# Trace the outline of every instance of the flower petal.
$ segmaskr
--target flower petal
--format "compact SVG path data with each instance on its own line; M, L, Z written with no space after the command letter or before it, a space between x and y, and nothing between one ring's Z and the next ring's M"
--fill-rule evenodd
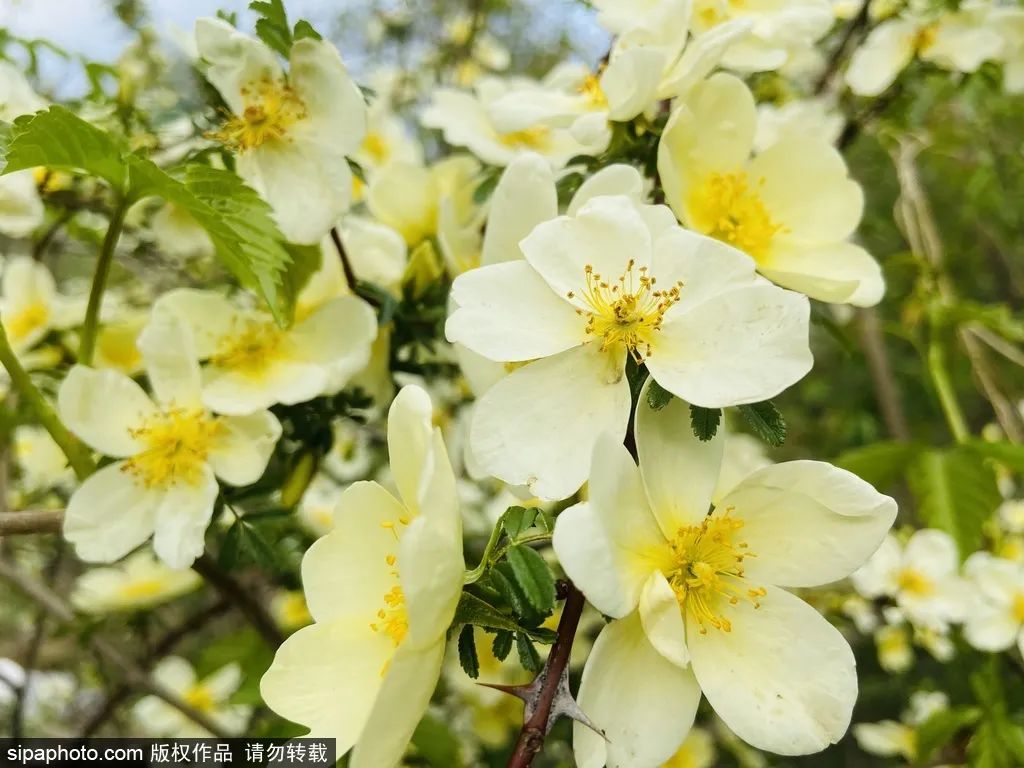
M101 469L86 479L69 500L64 522L63 535L74 547L78 557L85 562L114 562L137 547L153 534L157 511L161 501L161 494L136 482L133 476L124 470L124 462L117 462Z
M473 453L483 469L510 484L529 486L533 494L541 498L558 499L567 497L577 490L587 477L591 453L600 433L610 430L620 434L625 431L630 409L630 390L620 364L598 350L599 345L591 343L534 362L517 370L491 387L475 405L470 436Z
M208 65L205 71L206 78L218 91L233 113L241 115L246 106L242 90L261 80L279 80L283 75L273 52L261 42L236 30L232 25L219 18L199 18L195 25L196 44L199 57Z
M58 409L61 420L76 435L92 447L108 456L125 457L133 455L144 449L144 444L130 433L156 414L155 406L139 385L122 373L109 369L100 371L75 364L62 383L58 395Z
M568 301L558 296L532 266L523 261L513 261L468 271L456 278L452 291L452 300L457 306L445 325L448 341L459 343L489 359L501 362L523 361L546 357L580 345L586 337L584 320Z
M918 28L915 22L902 19L893 19L879 24L853 54L845 75L846 83L854 93L863 96L877 96L887 89L914 57L914 41Z
M456 607L461 595L465 570L461 537L454 538L451 531L442 530L426 517L420 517L412 522L402 534L399 545L398 568L407 611L409 629L403 645L420 648L444 642L445 635L453 619Z
M747 580L787 587L809 587L830 583L846 577L866 562L879 547L894 522L897 510L895 502L852 473L824 462L810 461L794 461L768 466L757 471L741 482L720 501L719 508L729 508L744 523L739 535L757 556L743 563Z
M620 163L604 167L583 181L571 200L566 214L574 217L583 206L593 198L612 195L626 196L640 203L644 203L645 180L636 168L630 165Z
M652 376L665 389L695 405L714 408L769 400L802 378L811 368L813 360L808 344L810 307L806 297L768 285L757 285L724 293L672 318L663 325L653 353L646 361Z
M377 322L375 313L367 302L354 296L343 296L331 300L319 307L309 316L294 326L288 337L298 357L305 362L329 366L334 374L346 381L365 367L369 360L372 344L377 334Z
M149 382L158 400L165 405L194 409L201 404L200 370L191 331L185 321L166 306L154 311L150 321L137 340L136 344L144 359Z
M658 652L665 658L681 668L689 667L690 657L686 642L686 634L681 609L676 595L661 571L655 571L644 585L639 602L639 612L645 635Z
M676 397L659 411L652 410L647 402L648 382L640 395L635 418L636 443L644 486L651 509L666 538L672 539L680 527L698 525L707 516L721 467L725 439L722 429L710 441L701 441L694 435L690 420L689 405Z
M171 487L164 491L156 517L153 544L154 551L170 568L181 569L191 566L195 559L201 555L205 547L205 532L211 520L219 488L212 470L206 465L202 481L196 485L180 484Z
M367 106L359 89L350 77L337 49L328 41L306 38L295 41L290 53L289 83L302 101L309 120L336 143L338 151L348 155L358 148L366 133Z
M691 671L682 669L663 658L650 643L644 634L638 614L634 613L625 619L614 621L605 627L597 639L584 668L578 698L580 707L605 734L606 739L580 724L574 724L573 742L577 768L633 768L637 766L660 766L676 752L692 725L700 699L700 690Z
M732 731L752 746L782 755L797 755L818 752L840 739L847 730L857 694L857 681L853 653L840 632L801 599L770 585L758 608L744 599L729 609L730 633L711 628L702 635L696 622L689 622L687 636L693 671L709 703Z
M554 178L548 161L535 153L523 153L510 162L500 178L491 198L480 263L487 265L522 259L519 243L540 223L555 218L558 214L557 198Z
M245 486L256 482L263 475L275 446L282 433L281 423L270 411L259 411L250 415L222 417L216 441L209 451L208 460L216 475L227 483L236 486Z
M799 249L780 248L761 260L759 267L761 273L780 286L803 293L811 298L832 303L848 303L861 307L875 306L884 295L885 283L880 265L866 250L851 243L843 242Z
M161 296L154 305L154 313L167 310L176 315L189 325L193 332L193 337L196 353L200 359L206 359L217 352L223 339L231 335L240 323L239 311L227 297L213 291L190 289L175 289Z

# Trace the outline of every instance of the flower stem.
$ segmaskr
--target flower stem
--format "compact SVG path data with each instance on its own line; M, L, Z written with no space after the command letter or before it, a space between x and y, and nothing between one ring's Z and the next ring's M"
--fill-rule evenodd
M939 341L934 340L929 344L928 355L928 369L948 425L956 442L962 443L969 439L970 433L956 396L956 393L951 381L946 363L946 354Z
M116 206L110 220L109 226L103 241L90 292L80 343L78 356L79 362L85 365L92 365L99 326L99 318L102 301L106 288L117 243L122 230L128 206L127 201L121 199Z
M66 428L48 402L34 384L12 349L2 323L0 323L0 362L7 371L14 386L32 410L40 424L44 427L65 455L79 480L83 480L95 471L96 465L89 450Z

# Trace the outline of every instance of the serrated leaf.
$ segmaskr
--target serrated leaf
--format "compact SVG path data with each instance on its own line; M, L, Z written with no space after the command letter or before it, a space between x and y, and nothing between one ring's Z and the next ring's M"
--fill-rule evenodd
M471 624L495 630L506 630L512 632L520 631L521 627L513 618L503 613L482 599L468 592L464 592L459 601L452 624Z
M919 444L893 441L883 441L844 452L833 461L838 466L857 475L877 489L883 491L902 477L908 466L922 449Z
M514 578L510 567L507 562L492 568L488 575L489 580L508 603L516 615L524 616L530 613L531 606L522 589Z
M475 679L479 676L479 663L476 646L474 630L473 625L467 624L462 629L458 638L458 653L460 664L469 677Z
M929 762L933 754L951 742L956 735L964 729L977 723L981 716L980 709L972 707L941 710L936 712L917 727L916 735L917 743L917 759L921 762Z
M779 447L785 442L786 434L786 424L781 414L770 400L759 403L740 405L739 409L744 418L758 437L773 447Z
M516 646L520 664L527 670L534 673L538 673L542 669L542 664L539 655L529 637L523 633L516 634Z
M514 634L506 630L502 630L497 632L492 643L492 654L500 661L504 661L508 656L511 651L514 641Z
M993 472L980 457L967 449L955 448L948 450L930 450L919 455L908 468L907 481L917 502L918 514L927 526L945 531L956 541L962 559L981 547L983 525L999 505L1002 498Z
M533 608L541 614L549 614L553 611L556 597L556 591L554 579L549 567L539 553L527 546L520 546L509 548L506 556L517 583Z
M502 525L508 537L514 541L525 531L532 527L539 516L542 518L542 513L537 508L528 508L520 506L514 506L508 508L502 517Z
M314 28L309 21L302 19L295 24L293 32L293 38L295 41L308 38L316 40L322 40L322 37Z
M282 0L254 0L249 7L262 17L255 22L256 35L269 47L287 59L289 55L292 43L292 37L285 10Z
M721 409L711 409L693 405L690 405L690 416L691 426L694 434L700 441L709 441L716 435L721 419L722 413Z
M17 118L10 128L7 140L3 146L3 158L0 162L0 170L4 174L40 166L62 170L83 172L102 178L120 195L126 195L128 190L128 171L124 159L128 151L124 143L78 117L65 107L55 105L43 111Z
M653 411L659 411L669 404L673 397L673 394L662 387L652 378L649 382L646 395L647 404Z

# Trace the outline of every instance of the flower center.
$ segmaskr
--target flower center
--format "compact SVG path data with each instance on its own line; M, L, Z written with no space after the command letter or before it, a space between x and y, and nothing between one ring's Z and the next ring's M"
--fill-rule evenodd
M273 322L268 320L250 318L240 322L241 326L233 333L225 336L220 339L216 353L208 360L211 364L223 369L235 370L250 376L257 376L265 370L270 360L281 355L284 346L285 336Z
M291 88L283 82L264 79L242 88L242 95L246 105L241 115L232 115L219 131L212 133L211 137L236 150L242 152L259 147L266 142L283 139L292 125L306 117L306 107Z
M155 578L136 581L125 585L120 590L120 594L123 599L131 601L136 600L154 597L162 593L164 589L164 582Z
M381 134L374 132L368 132L363 142L362 146L366 153L371 157L379 164L383 164L390 156L390 149L386 141Z
M761 606L757 599L766 595L764 587L750 588L743 579L743 559L756 556L748 550L747 543L735 540L737 533L743 526L743 521L732 517L728 509L724 514L713 513L704 519L700 525L681 527L670 544L674 562L673 567L665 574L681 607L687 611L690 618L698 623L700 634L707 634L707 626L726 632L731 632L731 622L722 614L723 604L737 605L741 599L750 601L756 609Z
M207 687L201 684L195 684L186 691L183 696L183 700L194 708L205 713L210 713L215 709L216 703L211 693Z
M383 607L375 614L378 620L370 624L371 629L376 632L383 632L391 639L395 647L399 646L408 631L408 618L403 590L400 585L395 585L383 597Z
M1014 619L1019 623L1024 624L1024 592L1018 592L1013 599L1012 608Z
M937 24L933 23L920 28L915 35L912 44L914 51L918 54L927 53L929 49L933 46L937 36L938 28Z
M614 282L607 281L588 264L584 268L586 285L581 297L590 310L577 309L578 314L587 316L586 332L600 338L602 352L623 345L639 363L651 355L654 334L660 329L665 314L672 305L679 301L682 282L678 282L668 290L655 289L656 279L647 274L647 267L637 267L632 259L627 264L626 271ZM570 290L566 296L572 300L577 294Z
M200 410L172 409L148 419L139 429L129 430L132 437L141 440L146 446L145 450L125 462L121 470L133 475L147 488L165 488L177 484L198 485L203 477L203 471L211 447L220 434L222 427L220 420Z
M525 148L543 151L550 146L550 132L547 126L539 125L521 130L502 134L497 137L501 143L512 148Z
M934 583L926 576L919 571L913 568L907 567L899 571L896 579L899 590L917 597L925 597L934 593L935 589Z
M594 109L602 109L607 108L608 104L606 96L603 91L598 74L592 73L588 74L579 88L579 92L585 97L589 105Z
M25 306L9 318L4 318L4 324L13 343L27 337L35 331L45 326L49 319L50 315L49 307L43 303L37 300Z
M763 179L752 188L745 172L727 174L713 173L691 196L689 207L697 229L710 236L730 244L758 260L766 255L775 235L786 228L773 221L758 191Z

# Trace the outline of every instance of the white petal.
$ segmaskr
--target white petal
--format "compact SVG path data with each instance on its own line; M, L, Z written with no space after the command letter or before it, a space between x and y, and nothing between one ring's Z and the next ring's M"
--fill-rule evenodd
M817 300L833 303L847 303L864 307L876 305L884 295L885 283L881 268L877 261L864 249L851 243L844 242L794 249L780 247L760 261L760 272L779 285L805 294Z
M354 296L342 296L323 304L308 317L296 324L289 334L289 338L299 359L305 362L329 366L336 375L346 380L363 369L368 363L372 344L377 334L376 315L368 303Z
M154 681L171 691L178 693L183 693L196 682L195 672L191 665L186 659L176 656L170 656L161 660L153 670L152 675Z
M370 716L359 738L350 760L350 768L383 768L398 765L417 726L428 706L440 676L445 644L441 642L421 650L402 647L392 660Z
M142 442L130 433L156 414L156 408L140 386L123 374L113 370L96 370L76 364L70 371L61 385L58 396L58 410L61 419L70 430L92 447L104 454L116 457L128 457L144 449Z
M243 370L220 369L212 365L204 368L203 404L216 413L234 415L246 415L266 409L277 403L290 405L311 400L326 391L329 381L329 368L321 365L290 360L267 359L263 369L255 372Z
M681 609L676 595L661 570L651 574L642 591L639 603L639 612L645 635L659 653L674 664L682 668L688 667L690 658L686 643L686 634Z
M666 63L665 53L661 50L638 46L621 51L611 59L601 77L600 86L609 104L609 119L616 121L629 121L646 110L655 103L662 71Z
M587 202L573 218L565 216L540 224L520 245L525 257L560 298L575 292L573 303L584 309L589 308L580 294L586 285L586 268L591 267L595 276L613 282L626 272L627 261L633 260L636 269L650 268L652 236L635 202L624 196L596 197Z
M389 556L398 556L398 539L393 528L406 513L405 508L377 483L363 481L352 484L342 493L335 516L335 529L312 545L302 559L302 578L308 609L317 622L331 621L339 617L356 617L367 625L382 605L383 597L396 584L392 572L395 568L386 561Z
M636 609L644 583L669 555L668 548L647 505L637 468L621 440L609 433L600 437L593 452L589 500L566 509L558 516L552 543L559 560L569 577L602 613L619 618Z
M848 471L818 461L793 461L764 467L742 481L720 502L719 508L728 508L744 523L739 535L757 556L744 562L746 579L787 587L809 587L830 583L846 577L863 564L878 548L895 520L897 509L894 499L877 492L872 486Z
M852 234L859 224L863 211L863 193L859 185L849 177L844 159L837 149L824 140L797 136L783 139L767 149L751 161L747 169L752 183L757 185L758 194L774 221L785 227L776 239L795 244L833 243L844 240Z
M242 670L238 663L232 662L222 667L203 679L202 685L217 702L225 702L239 687L242 681Z
M634 166L623 164L614 164L603 168L585 180L573 196L566 213L574 217L584 205L595 197L614 195L626 196L640 203L644 203L644 178Z
M358 148L366 133L367 107L360 91L349 75L336 48L329 41L306 38L294 42L290 54L289 82L305 107L309 120L314 123L335 142L342 153L349 154Z
M896 537L889 533L884 539L876 551L865 564L851 575L851 580L856 590L863 596L869 598L875 598L891 593L892 577L900 566L902 555L902 548Z
M641 393L637 407L635 425L636 441L644 487L653 512L666 538L673 538L680 527L698 525L707 516L721 467L725 438L722 429L709 441L702 442L694 435L690 420L689 405L678 398L674 398L658 412L650 408L646 396L651 386L647 383Z
M385 634L372 632L364 621L343 619L304 627L292 635L278 648L273 663L261 679L260 690L262 698L271 709L282 717L308 727L310 736L337 739L336 747L339 755L352 747L366 723L384 681L381 673L394 651L391 641Z
M419 386L407 385L401 389L391 404L388 414L388 451L393 479L403 502L410 509L418 512L421 498L430 474L434 471L432 450L433 432L433 406L428 393Z
M217 352L223 339L235 332L239 319L240 312L224 295L211 291L192 289L175 289L161 296L154 306L154 314L161 311L169 310L189 325L192 330L196 353L200 358L208 358Z
M584 669L578 697L579 706L605 734L607 741L580 724L574 724L573 739L577 767L582 768L657 768L675 753L692 725L700 699L700 691L692 672L682 669L663 658L651 645L644 634L638 615L634 614L605 626L595 643Z
M15 172L0 178L0 231L9 237L19 238L29 236L35 228L43 223L45 210L36 185L33 171L29 169L19 172Z
M163 492L160 505L156 515L153 548L158 557L172 568L179 569L189 567L205 548L204 536L211 519L219 489L212 470L207 466L201 482L195 485L180 484L172 486Z
M1007 608L988 605L976 605L973 610L969 611L964 626L964 637L973 648L988 652L1001 652L1013 646L1017 640L1021 625Z
M661 329L654 352L646 361L652 376L662 387L693 404L711 408L757 402L772 398L802 378L811 368L813 361L808 344L810 307L806 297L768 285L759 285L727 292L671 319Z
M957 545L950 535L941 530L925 529L914 532L904 550L904 563L926 574L937 578L955 575L958 569L959 559Z
M621 434L625 431L630 408L629 386L619 362L600 352L597 344L591 343L529 364L496 383L477 403L474 412L470 438L474 455L486 471L510 484L527 485L537 497L551 499L566 498L578 489L587 477L591 453L599 435L608 430Z
M242 486L255 483L263 474L282 431L281 423L270 411L259 411L250 415L221 417L216 443L210 449L208 460L217 476L231 485Z
M838 741L847 730L858 689L853 652L839 631L802 600L778 588L767 586L767 595L760 599L760 608L745 600L727 610L732 626L730 633L710 628L702 635L695 621L689 623L687 636L693 671L713 709L733 732L752 746L786 756L815 753Z
M548 161L534 153L524 153L511 162L506 168L492 194L480 261L484 265L522 259L518 243L529 234L537 224L555 218L558 214L557 198L554 178Z
M158 400L165 405L192 409L201 404L200 371L191 330L185 321L167 307L163 307L154 311L150 321L137 340L136 344L144 359L149 382Z
M242 114L245 108L242 90L254 83L265 79L273 81L281 78L282 74L274 53L263 43L238 31L224 20L216 18L199 18L195 25L196 44L199 57L209 65L205 72L206 78L220 93L234 114Z
M472 270L457 277L452 290L452 299L457 307L445 325L447 338L495 361L525 361L549 356L579 345L586 338L585 321L568 301L558 296L533 267L524 261L513 261Z
M161 501L161 494L136 482L133 476L123 469L123 461L105 467L86 479L69 500L64 522L63 532L65 539L72 543L79 558L87 562L113 562L142 544L154 531L157 510Z
M443 531L426 517L420 517L412 522L402 534L399 546L398 569L407 610L409 629L402 645L418 648L444 643L446 633L453 619L456 607L461 595L465 570L461 538L453 538L450 531Z
M858 47L851 58L846 74L846 83L854 93L863 96L877 96L889 87L914 56L914 39L918 32L917 23L902 19L896 19L881 23L870 34L865 42Z

